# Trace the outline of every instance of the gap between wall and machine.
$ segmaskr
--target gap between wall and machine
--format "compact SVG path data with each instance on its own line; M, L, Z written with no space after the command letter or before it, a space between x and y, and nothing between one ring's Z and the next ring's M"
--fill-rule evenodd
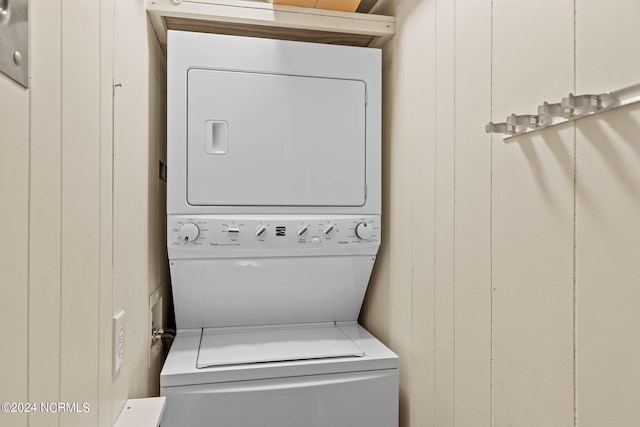
M506 122L498 123L489 122L485 128L486 133L502 133L506 142L518 136L598 114L635 103L640 101L640 83L625 88L597 95L588 94L584 95L576 95L570 94L560 102L551 104L545 102L538 107L538 113L534 115L520 115L512 114L506 118Z
M166 48L167 30L175 30L234 35L356 46L381 47L395 33L396 25L395 17L363 13L338 11L272 4L267 2L238 0L197 0L193 1L171 0L147 0L146 8L156 35L163 48Z

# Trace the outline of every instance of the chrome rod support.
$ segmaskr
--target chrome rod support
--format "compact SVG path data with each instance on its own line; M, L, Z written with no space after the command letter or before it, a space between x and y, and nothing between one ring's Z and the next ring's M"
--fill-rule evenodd
M489 122L485 127L485 133L503 133L505 141L523 134L536 131L603 112L635 103L640 101L640 83L622 89L601 94L588 94L578 95L570 94L558 103L551 103L545 102L537 107L537 115L522 115L510 114L504 123L497 123Z

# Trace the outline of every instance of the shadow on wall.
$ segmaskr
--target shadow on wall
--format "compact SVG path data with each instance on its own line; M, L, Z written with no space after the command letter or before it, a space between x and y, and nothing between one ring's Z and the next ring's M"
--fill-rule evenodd
M640 108L637 104L589 118L584 119L577 127L579 133L598 153L602 161L602 172L616 177L620 188L626 192L632 197L636 197L640 192L640 183L629 174L628 163L640 164L640 145L636 136L640 134L640 126L638 122L640 115ZM617 141L625 141L625 146L611 144L611 132L615 133ZM581 193L581 198L588 198L588 194ZM592 203L588 208L594 208L598 204ZM578 145L578 156L581 149ZM581 172L578 169L578 180Z
M547 158L540 158L539 154L543 149L544 153L550 152L557 162L557 166L566 180L563 185L573 186L574 174L574 152L572 132L573 124L569 124L543 130L538 133L522 135L506 141L505 144L513 144L518 145L535 181L537 189L544 198L549 207L560 216L564 213L562 205L566 202L554 189L561 183L550 181L543 167L549 167Z

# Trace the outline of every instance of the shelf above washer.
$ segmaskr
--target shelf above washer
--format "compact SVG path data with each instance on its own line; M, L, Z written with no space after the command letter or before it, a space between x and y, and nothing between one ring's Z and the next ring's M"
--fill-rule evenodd
M147 11L158 40L166 48L167 30L177 30L268 38L356 46L380 47L395 33L396 17L370 14L343 12L328 10L276 5L260 1L230 0L147 0Z

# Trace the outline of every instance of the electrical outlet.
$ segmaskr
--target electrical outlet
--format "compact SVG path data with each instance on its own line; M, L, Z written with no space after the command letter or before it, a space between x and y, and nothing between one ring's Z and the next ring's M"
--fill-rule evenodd
M124 321L125 317L125 311L121 311L113 317L113 359L114 363L113 365L114 373L118 373L124 362L125 327Z

